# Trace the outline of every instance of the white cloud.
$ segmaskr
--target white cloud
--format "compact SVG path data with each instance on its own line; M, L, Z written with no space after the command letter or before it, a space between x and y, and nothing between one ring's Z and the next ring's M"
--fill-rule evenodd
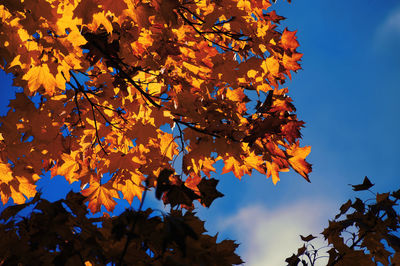
M388 16L383 25L383 28L381 28L385 31L390 31L394 33L400 34L400 8L398 8Z
M378 27L375 38L375 41L378 47L382 48L393 47L398 44L399 44L400 40L400 5L399 7L394 9L387 15L386 19L384 19L383 23Z
M319 234L328 223L328 219L332 217L337 209L336 204L322 200L313 200L294 203L290 205L271 210L258 205L243 208L234 215L225 220L218 225L225 230L228 228L233 230L237 241L241 243L240 254L246 265L251 266L273 266L286 265L285 258L289 257L301 247L303 243L298 235L306 236L311 233L315 236L320 236ZM319 259L317 265L325 265L327 260ZM326 244L321 240L320 242L315 242L317 247L321 247Z

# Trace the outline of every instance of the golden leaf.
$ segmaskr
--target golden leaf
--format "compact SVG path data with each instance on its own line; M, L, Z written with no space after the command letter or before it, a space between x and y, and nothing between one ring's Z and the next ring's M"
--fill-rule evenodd
M225 164L222 170L221 174L224 174L229 172L232 171L237 178L242 179L240 178L244 175L244 171L241 166L239 161L234 158L233 156L229 156L226 160L225 158L224 161Z
M173 134L165 133L159 133L158 137L160 138L160 149L163 155L172 160L174 155L178 153L177 149L178 145L176 144L172 135Z
M56 84L56 80L53 74L50 73L50 70L47 64L43 64L39 66L34 66L31 68L29 70L23 77L23 79L28 81L28 88L31 93L32 94L36 92L40 87L43 87L48 95L53 95L55 92Z

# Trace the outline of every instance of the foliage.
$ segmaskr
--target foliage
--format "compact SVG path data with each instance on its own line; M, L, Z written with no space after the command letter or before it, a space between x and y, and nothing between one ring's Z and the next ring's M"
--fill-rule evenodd
M327 252L329 256L328 265L346 266L353 265L380 265L400 265L400 238L397 233L400 228L400 211L397 206L400 199L400 190L386 193L376 193L375 198L362 201L359 197L354 200L349 200L340 207L340 211L324 230L322 234L329 244ZM311 241L315 239L315 236L300 237L306 243L299 249L297 253L286 259L289 265L318 265L317 261L321 256L321 248L316 249ZM365 177L363 184L353 186L353 191L358 191L367 190L373 186L369 179Z
M298 43L294 31L278 30L278 25L284 18L269 10L271 3L267 0L102 0L42 0L5 0L0 3L0 67L15 77L12 85L23 88L10 103L8 114L0 119L0 196L4 205L11 197L15 203L21 204L36 193L36 181L40 179L43 172L51 171L51 176L62 175L70 182L79 182L92 212L99 212L102 205L110 212L116 205L114 198L125 198L130 204L135 197L141 198L146 188L156 187L166 203L193 208L192 200L198 200L208 207L215 197L222 196L211 189L217 184L210 177L218 160L224 163L222 173L233 172L238 179L254 170L272 177L274 185L279 179L279 172L293 169L307 180L312 167L305 160L311 147L299 147L300 129L304 123L298 120L287 88L280 87L291 74L301 68L299 64L302 54L297 52ZM157 180L161 175L163 186Z
M87 218L88 210L84 202L85 198L81 194L70 192L66 198L52 203L40 197L39 192L33 200L26 204L11 206L3 211L0 218L3 222L0 226L0 265L111 265L155 265L230 265L242 263L241 258L233 253L237 246L233 241L227 239L217 244L217 236L213 237L205 234L204 223L191 212L173 211L169 214L156 215L151 209L140 211L127 210L120 215L115 217ZM33 207L29 217L19 218L19 213L29 206Z

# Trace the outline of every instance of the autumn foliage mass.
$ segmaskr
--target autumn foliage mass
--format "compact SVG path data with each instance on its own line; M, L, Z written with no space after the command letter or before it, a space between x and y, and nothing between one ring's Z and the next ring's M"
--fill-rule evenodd
M300 130L305 123L297 119L295 108L284 84L301 67L296 32L280 26L283 17L276 14L269 0L47 0L5 0L0 2L0 68L12 76L16 94L9 104L8 113L0 119L0 197L3 205L12 200L16 204L1 214L1 264L59 263L84 264L189 265L222 265L241 264L241 259L234 252L238 245L228 239L217 243L217 236L206 235L203 223L195 215L193 202L198 201L206 207L223 194L216 189L218 181L211 173L222 174L232 172L238 179L257 171L277 183L280 173L292 169L308 181L312 166L305 159L312 148L300 146ZM51 203L41 197L35 185L47 172L53 176L63 176L70 183L79 182L81 194L71 193L64 199ZM103 205L108 212L114 211L117 198L126 199L131 205L135 197L142 201L138 210L128 210L116 217L87 218L87 207L93 213L100 212ZM155 214L153 210L141 210L148 190L155 190L155 197L174 208L168 214ZM35 208L29 219L18 219L18 213L27 206ZM219 173L216 162L224 166Z
M299 61L303 55L296 50L299 45L294 31L277 28L284 18L271 11L270 1L226 0L213 1L163 0L105 0L69 1L65 0L27 1L5 0L0 5L0 67L14 76L13 85L22 88L10 102L8 114L0 119L0 173L0 194L3 205L11 199L19 205L36 194L35 184L44 172L51 171L51 176L62 175L71 183L79 180L91 212L98 212L103 204L109 212L115 208L114 198L122 197L131 203L135 197L142 198L144 190L158 186L158 192L164 201L190 209L196 199L209 206L218 193L209 191L218 182L209 175L216 171L215 163L223 160L222 174L232 172L239 178L256 170L272 179L274 185L279 179L279 173L293 169L307 180L312 167L305 160L311 147L300 147L300 129L304 123L298 120L288 90L283 85L292 73L300 69ZM180 200L171 199L171 189L180 195Z

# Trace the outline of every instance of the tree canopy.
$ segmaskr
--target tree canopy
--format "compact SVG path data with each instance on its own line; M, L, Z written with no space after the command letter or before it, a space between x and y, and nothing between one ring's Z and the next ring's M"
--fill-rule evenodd
M85 197L78 193L70 192L65 198L52 202L42 198L39 192L29 203L7 207L0 215L0 264L5 265L153 265L209 265L222 266L241 264L242 260L234 252L238 245L231 240L224 240L218 243L217 236L208 236L204 227L204 222L198 219L192 211L184 213L180 210L174 210L167 214L160 215L150 209L143 211L129 209L118 216L111 217L89 218L87 207L84 203ZM31 211L27 218L25 208Z
M233 172L237 179L255 170L272 178L274 185L279 179L279 173L293 169L307 180L312 166L305 161L311 147L300 147L300 130L304 123L298 120L287 88L282 86L292 73L301 68L299 64L302 54L296 51L299 45L295 31L278 29L283 17L270 10L271 1L227 0L87 0L83 1L69 0L4 0L0 5L0 67L14 76L13 85L22 88L10 102L8 114L0 119L0 196L4 205L10 198L19 205L36 194L35 184L44 172L51 171L51 176L63 175L70 183L80 181L82 193L86 197L92 212L98 212L103 204L109 212L116 206L115 198L125 198L130 204L135 197L141 199L144 190L158 186L158 193L165 203L193 208L192 201L197 199L207 206L219 195L215 189L217 180L210 179L210 173L216 171L215 162L224 161L223 173Z

